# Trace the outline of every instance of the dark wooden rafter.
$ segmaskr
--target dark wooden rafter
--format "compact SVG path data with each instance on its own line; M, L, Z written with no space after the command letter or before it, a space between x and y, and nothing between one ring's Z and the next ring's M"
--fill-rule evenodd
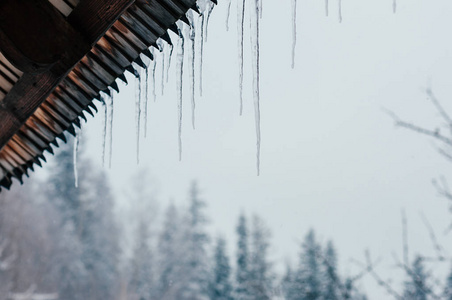
M16 4L11 5L20 17L20 3L30 11L30 2L38 2L42 4L37 10L45 12L43 16L51 16L53 20L50 24L60 29L52 34L66 34L64 50L53 44L58 44L60 40L52 41L52 35L43 41L50 44L49 49L58 48L52 53L60 58L53 63L50 56L36 57L23 53L24 49L29 50L26 40L15 44L8 38L8 34L25 34L20 32L9 32L4 26L0 27L0 36L1 50L11 62L21 69L26 72L9 92L0 104L0 149L6 144L31 115L82 58L90 51L92 47L113 24L119 17L135 0L82 0L66 20L48 1L6 0L4 5L11 2ZM39 36L37 40L30 36L32 46L40 43ZM0 18L0 25L11 25L7 22L2 23ZM23 66L34 65L33 70ZM44 30L51 25L46 25L40 30ZM9 17L16 17L14 14ZM29 51L32 55L34 51ZM45 70L46 66L50 68Z
M128 71L137 76L139 75L132 65L145 67L140 55L146 56L152 59L152 55L148 48L152 46L156 47L158 37L171 43L167 30L177 31L176 21L180 19L188 23L185 13L191 8L197 11L196 0L130 0L126 1L104 0L69 0L73 4L69 10L59 11L64 15L61 21L70 26L67 32L73 32L78 45L75 49L63 49L63 54L58 56L56 61L24 73L3 100L0 92L0 187L10 188L13 176L20 181L35 164L41 165L41 160L46 161L42 151L53 153L52 145L58 146L57 137L65 142L64 132L75 134L74 126L80 127L80 118L86 119L84 113L94 114L90 109L98 110L93 103L94 99L101 99L100 92L110 93L110 89L118 90L116 79L126 80L123 72ZM8 1L34 1L32 0L3 0Z

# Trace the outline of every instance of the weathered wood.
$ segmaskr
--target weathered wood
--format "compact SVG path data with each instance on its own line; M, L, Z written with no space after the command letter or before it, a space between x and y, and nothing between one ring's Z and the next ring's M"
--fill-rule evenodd
M47 1L19 0L4 0L0 2L0 47L1 51L8 59L15 66L22 71L34 73L43 71L47 69L59 60L65 51L74 43L73 30L70 25L60 13Z
M113 24L126 9L132 4L135 0L82 0L66 21L63 16L55 17L65 29L67 37L70 41L65 43L66 47L55 62L45 57L33 57L33 60L51 64L50 68L39 74L29 72L25 73L8 93L0 104L0 146L0 150L34 112L81 59L89 52L91 48ZM47 1L13 0L5 0L0 3L27 2L47 2ZM15 4L10 4L12 8L17 8ZM24 42L19 40L19 44Z
M135 2L135 0L82 0L69 16L68 21L79 31L92 42L92 47L96 43L127 8ZM108 26L104 25L108 24Z

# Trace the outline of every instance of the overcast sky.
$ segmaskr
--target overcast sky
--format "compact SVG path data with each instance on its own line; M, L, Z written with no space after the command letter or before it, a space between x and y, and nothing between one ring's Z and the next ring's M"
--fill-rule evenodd
M343 23L338 23L338 1L330 0L330 16L326 18L324 1L298 0L297 41L295 69L291 70L291 4L289 0L277 1L264 0L261 28L261 106L262 117L261 176L256 176L256 158L249 28L248 18L245 28L245 56L244 113L239 117L238 60L237 55L236 4L233 0L229 33L225 29L226 5L224 0L213 11L210 22L208 40L204 48L204 97L197 95L196 130L191 128L188 74L184 78L183 158L178 161L176 71L173 63L164 96L160 95L160 75L157 80L157 102L149 104L148 137L141 140L140 166L136 165L135 112L135 88L132 80L115 99L112 168L108 172L118 193L124 194L125 187L138 168L147 168L162 203L185 202L190 181L197 179L204 199L208 202L213 232L226 234L230 243L235 242L234 229L240 211L260 214L268 223L273 233L272 256L281 263L290 258L295 263L300 243L309 228L315 228L322 242L332 238L339 251L342 272L351 275L358 271L349 259L364 260L364 249L370 249L374 257L383 257L378 271L385 278L401 279L400 272L395 269L392 253L401 256L401 210L405 209L408 217L410 252L435 255L419 212L425 213L445 248L452 249L451 237L443 234L451 219L446 201L438 197L430 181L441 175L452 177L448 163L438 155L432 141L402 129L396 129L392 120L381 109L388 108L403 118L432 128L441 121L424 92L429 83L443 104L451 111L452 43L450 37L452 2L448 0L397 0L397 13L392 13L392 0L369 1L357 0L342 0ZM90 156L100 164L102 120L100 115L85 127L91 142ZM369 278L360 283L371 299L382 299L386 294Z

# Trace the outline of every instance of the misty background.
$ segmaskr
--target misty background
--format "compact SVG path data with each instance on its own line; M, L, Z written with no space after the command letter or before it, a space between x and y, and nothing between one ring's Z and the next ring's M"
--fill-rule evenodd
M81 143L94 171L102 170L111 187L113 213L124 229L135 217L128 214L142 202L130 196L139 191L152 196L156 206L149 209L159 219L169 204L186 205L191 182L197 181L209 222L205 229L212 237L224 235L231 266L235 268L237 235L236 227L239 214L260 216L271 233L268 259L279 282L285 273L287 263L297 268L301 245L310 229L314 229L319 243L325 245L332 239L338 253L338 269L344 279L359 274L364 269L357 262L366 263L365 250L369 250L373 259L381 258L375 272L402 294L406 275L396 264L394 256L403 257L403 233L402 210L406 215L410 261L414 261L416 254L435 258L437 254L424 219L428 220L440 245L448 255L452 245L447 229L451 220L449 205L432 184L433 178L450 178L449 163L437 152L438 142L396 126L387 109L401 118L435 131L446 132L443 120L425 92L430 87L446 110L451 113L452 43L447 34L451 24L452 3L445 0L398 1L395 14L392 1L362 1L342 0L342 22L339 23L339 1L329 1L329 16L325 17L325 1L298 1L297 5L297 35L295 69L291 69L292 31L290 1L264 1L260 30L261 128L262 134L260 176L256 176L256 149L248 10L245 25L244 111L240 117L239 108L236 2L232 2L228 32L226 28L227 3L221 1L211 14L203 56L203 96L196 90L196 131L191 128L189 63L185 64L184 87L183 148L182 161L178 158L176 65L174 55L162 96L160 55L156 53L156 101L149 99L147 136L140 138L139 165L136 156L135 86L133 76L128 76L129 86L120 86L121 92L115 96L112 165L102 167L103 117L91 118L82 130ZM370 299L388 299L392 297L367 273L355 286ZM444 261L427 263L428 271L444 282L450 272L451 262L449 255ZM51 168L47 165L32 176L42 180L51 173ZM133 237L123 250L132 252ZM138 188L133 185L143 178L147 181Z

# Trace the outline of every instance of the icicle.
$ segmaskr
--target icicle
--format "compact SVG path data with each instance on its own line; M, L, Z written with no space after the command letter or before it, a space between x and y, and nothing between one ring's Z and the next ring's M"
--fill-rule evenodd
M164 81L165 73L165 48L166 50L165 44L160 38L159 40L158 38L157 43L159 50L160 53L159 54L161 61L161 94L163 97L164 93L164 87L165 79Z
M157 99L156 92L156 63L155 54L154 57L154 61L152 61L152 71L151 73L152 87L153 101L156 102L156 97ZM151 53L154 54L154 49L151 49Z
M245 0L243 0L238 2L238 8L237 10L238 14L237 18L238 20L237 25L238 23L238 45L239 51L238 55L239 61L239 83L240 105L240 115L242 115L243 107L243 67L244 69L243 62L243 47L244 24L245 2Z
M291 64L292 68L293 69L295 65L295 54L297 38L297 0L292 0L292 66Z
M251 43L253 58L253 92L254 104L255 116L256 136L257 140L256 144L257 148L256 156L257 160L256 164L257 168L257 175L261 174L260 173L260 145L261 141L260 122L260 89L259 78L260 74L259 65L259 47L260 49L259 40L259 0L253 0L254 4L251 10Z
M109 127L108 131L109 139L109 157L108 155L109 161L109 168L111 168L112 160L113 140L113 126L114 106L114 92L112 88L108 88L110 89L110 95L112 96L108 97L108 101L109 100L107 104L108 109L109 121Z
M393 12L395 15L397 8L397 0L393 0Z
M262 4L263 0L258 0L259 17L261 20L262 18Z
M169 79L169 70L170 68L172 55L174 47L173 45L169 45L167 48L167 50L169 46L169 51L166 56L167 57L166 68L166 83L168 83Z
M147 135L147 125L148 111L149 85L149 70L147 66L145 69L145 97L144 102L145 100L144 111L144 136L146 139Z
M140 70L135 80L135 101L136 107L135 111L136 127L136 154L137 164L139 164L140 139L141 119L141 70Z
M191 44L190 50L188 53L188 57L191 62L190 75L190 81L191 99L192 121L192 126L194 130L195 128L195 105L196 107L195 98L195 35L195 20L194 16L192 12L188 12L187 15L191 25L188 31L188 35L190 40L190 46Z
M214 4L212 4L209 0L207 8L208 6L207 15L205 21L205 32L204 36L206 43L208 39L208 29L210 17L212 12L214 8Z
M165 79L165 69L166 71L165 64L165 52L164 50L161 54L161 93L162 97L164 95Z
M201 26L199 27L200 35L200 45L199 50L200 48L199 57L199 93L202 98L203 92L203 60L204 54L203 56L204 42L204 29L205 17L204 12L201 17Z
M108 113L107 106L104 95L101 95L102 103L102 105L104 109L104 117L103 136L102 156L102 164L104 167L105 163L106 143L107 137L107 131L108 117Z
M342 23L342 0L338 0L339 2L339 6L338 4L339 10L339 23Z
M327 18L329 14L329 7L328 0L325 0L325 11Z
M226 30L229 31L229 20L231 8L231 0L226 0L228 1L227 4L227 8L226 23Z
M180 161L182 157L182 117L183 113L182 111L182 107L183 75L184 53L184 37L181 30L179 28L179 40L178 44L179 47L177 55L177 67L179 74L177 82L178 98L178 139L179 157ZM185 26L185 24L181 24L181 26Z
M78 188L79 184L78 183L78 173L77 162L77 158L79 143L79 136L81 132L77 130L74 141L73 156L73 164L74 178L74 182L75 188Z

